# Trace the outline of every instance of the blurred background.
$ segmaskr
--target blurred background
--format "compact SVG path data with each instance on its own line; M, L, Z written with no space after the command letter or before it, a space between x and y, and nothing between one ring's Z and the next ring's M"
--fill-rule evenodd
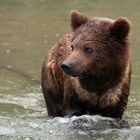
M43 139L45 140L49 139L53 140L74 139L94 139L107 140L111 138L116 140L125 139L133 139L140 140L140 73L140 8L140 1L138 0L89 0L0 0L0 139L29 139ZM63 35L71 31L69 12L74 9L76 9L84 13L90 17L96 16L101 17L106 17L115 19L121 16L127 17L132 23L132 29L130 33L130 37L132 54L132 80L130 96L127 110L124 115L124 119L129 123L130 127L129 129L119 129L111 127L109 123L107 128L102 126L107 126L107 124L97 124L98 129L94 131L94 128L89 131L89 128L80 130L70 130L69 127L71 119L64 118L60 118L56 120L48 120L45 104L40 85L40 79L42 62L48 51L59 39ZM99 117L94 119L98 122ZM93 122L93 118L90 118Z

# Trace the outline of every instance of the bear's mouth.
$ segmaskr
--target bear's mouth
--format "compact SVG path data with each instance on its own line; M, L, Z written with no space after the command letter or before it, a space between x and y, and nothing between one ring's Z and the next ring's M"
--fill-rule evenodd
M79 76L79 73L75 71L69 70L64 70L63 68L63 70L65 73L66 74L70 76L75 77Z

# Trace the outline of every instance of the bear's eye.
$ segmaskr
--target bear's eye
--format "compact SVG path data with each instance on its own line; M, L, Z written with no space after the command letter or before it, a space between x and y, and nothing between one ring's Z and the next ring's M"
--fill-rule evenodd
M92 48L88 47L85 47L84 50L84 52L89 54L90 53L92 52Z
M75 46L71 45L72 50L75 48L73 47Z

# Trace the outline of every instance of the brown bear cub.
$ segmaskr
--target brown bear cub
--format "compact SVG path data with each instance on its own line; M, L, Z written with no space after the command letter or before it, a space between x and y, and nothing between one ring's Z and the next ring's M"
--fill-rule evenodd
M42 71L42 88L46 103L49 116L71 116L75 115L77 116L85 114L107 116L105 117L121 118L126 107L128 100L130 85L131 74L130 59L130 51L128 38L128 34L130 29L130 25L129 21L125 18L119 18L115 20L110 19L106 18L99 18L99 17L91 19L77 11L71 11L71 24L73 31L61 38L57 44L51 49L48 55L44 61Z

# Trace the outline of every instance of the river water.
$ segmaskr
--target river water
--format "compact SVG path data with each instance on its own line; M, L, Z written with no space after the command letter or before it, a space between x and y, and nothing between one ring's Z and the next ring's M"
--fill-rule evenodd
M140 46L140 41L139 37L140 31L140 0L125 0L121 1L109 0L108 1L102 0L38 0L0 0L0 140L110 140L140 140ZM120 16L127 16L132 22L132 29L130 35L132 55L132 66L133 70L132 77L131 90L127 109L123 117L123 121L97 116L91 116L85 115L80 117L64 118L48 118L44 100L40 85L40 78L42 61L48 51L57 41L60 37L71 30L70 27L69 11L72 9L77 9L92 17L93 16L99 16L112 18L116 18Z

